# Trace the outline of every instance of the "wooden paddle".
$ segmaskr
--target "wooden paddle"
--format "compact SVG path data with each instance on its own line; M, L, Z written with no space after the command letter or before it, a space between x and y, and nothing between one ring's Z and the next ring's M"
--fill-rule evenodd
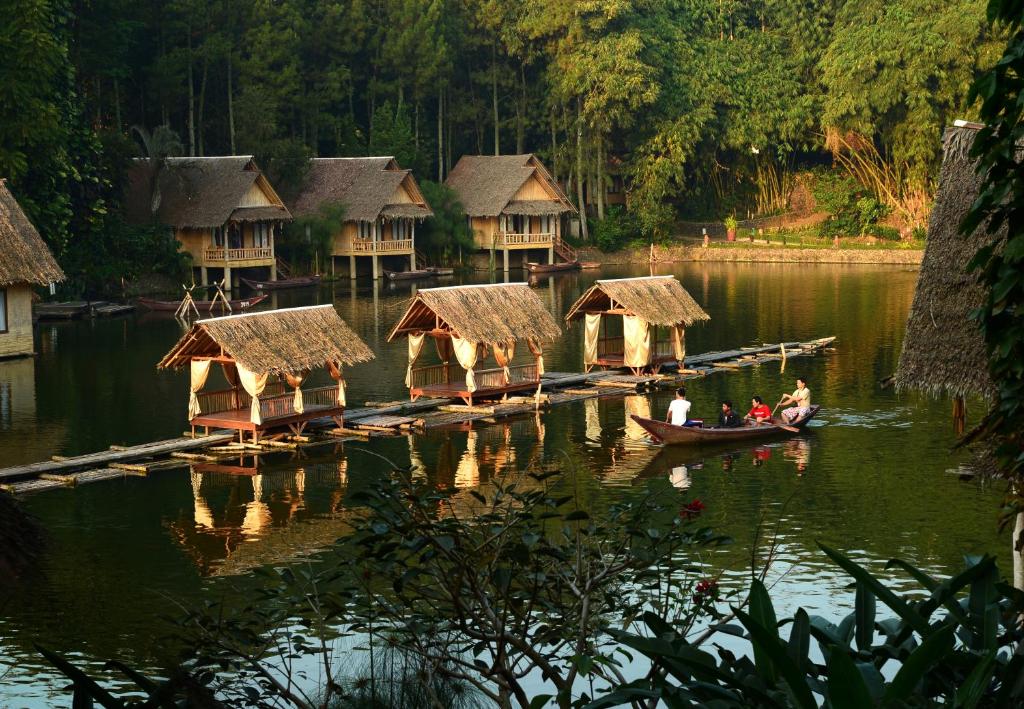
M801 430L799 428L781 423L774 423L777 427L788 432L797 433ZM780 400L772 410L772 417L774 418L775 413L782 404L784 400Z

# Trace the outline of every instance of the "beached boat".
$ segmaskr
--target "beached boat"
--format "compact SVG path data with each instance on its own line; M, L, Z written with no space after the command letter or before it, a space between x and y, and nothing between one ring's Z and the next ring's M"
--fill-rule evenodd
M780 420L774 418L772 423L764 423L760 425L749 425L733 428L676 426L663 421L644 418L635 415L631 417L634 421L648 432L655 441L671 445L708 445L761 438L777 435L794 433L793 429L801 429L819 412L820 406L812 406L809 415L783 427Z
M545 264L531 262L527 264L527 268L530 273L550 273L580 270L581 266L578 261L570 261L561 263Z
M241 281L252 289L259 291L276 290L314 286L319 284L321 279L321 275L313 275L269 281L255 280L240 277Z
M151 311L162 312L175 312L179 307L182 301L166 301L141 297L136 300L139 305ZM233 299L229 301L232 311L245 310L266 300L270 296L262 294L246 299ZM219 301L200 301L196 300L195 305L200 314L212 312L219 313L224 310L223 302Z
M422 269L406 271L384 271L386 277L390 280L407 280L431 278L435 277L439 274L433 269Z
M600 269L602 266L602 262L586 261L580 263L580 268L586 270Z

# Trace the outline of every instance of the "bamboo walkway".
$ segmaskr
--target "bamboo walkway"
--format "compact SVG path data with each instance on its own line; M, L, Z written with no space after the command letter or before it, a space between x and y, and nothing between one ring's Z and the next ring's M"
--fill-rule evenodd
M457 405L446 399L421 399L415 402L385 402L347 410L344 417L346 428L339 430L333 420L327 418L310 421L306 431L327 435L292 437L288 440L268 440L259 444L237 443L234 432L218 432L193 438L188 436L127 447L113 446L108 450L72 457L55 457L51 460L0 469L0 489L16 494L24 494L129 476L145 475L152 470L212 461L247 453L270 452L322 445L345 439L407 434L417 431L469 426L475 422L489 423L507 417L527 414L556 405L598 397L618 396L678 384L686 380L787 358L822 352L834 342L835 336L801 342L789 342L687 356L682 370L678 371L674 363L664 366L664 373L636 376L617 370L586 373L548 372L542 378L542 393L538 399L533 396L509 397L505 401L468 407Z

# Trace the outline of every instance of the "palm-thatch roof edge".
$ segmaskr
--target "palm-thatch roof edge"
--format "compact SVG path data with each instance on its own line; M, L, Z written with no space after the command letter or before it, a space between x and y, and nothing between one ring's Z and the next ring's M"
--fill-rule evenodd
M63 281L65 276L46 244L7 187L5 179L0 178L0 256L0 286L6 286L22 283L40 285Z
M603 309L609 300L613 300L621 307L652 324L661 326L690 325L711 319L674 276L651 276L631 278L598 280L571 306L565 317L567 323L579 318L590 308Z

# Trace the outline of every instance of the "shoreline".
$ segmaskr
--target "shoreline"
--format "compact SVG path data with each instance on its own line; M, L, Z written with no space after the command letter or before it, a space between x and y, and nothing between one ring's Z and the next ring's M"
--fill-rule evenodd
M656 262L666 263L677 262L750 262L783 263L856 264L920 266L924 253L924 249L853 249L774 247L767 246L737 247L667 246L656 245L654 250ZM580 261L596 261L604 265L650 263L650 247L645 246L606 253L594 247L581 247L578 252Z

